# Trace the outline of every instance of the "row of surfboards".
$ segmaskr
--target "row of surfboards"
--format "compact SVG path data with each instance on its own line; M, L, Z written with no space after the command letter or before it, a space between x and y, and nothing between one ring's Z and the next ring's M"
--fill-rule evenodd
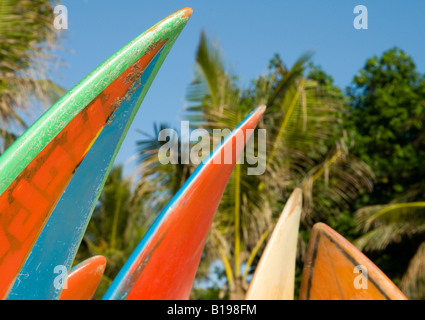
M0 158L0 298L9 300L28 299L92 299L106 267L106 257L97 256L71 267L99 196L117 153L140 105L161 65L192 13L192 8L183 8L162 20L129 43L102 64L67 93L33 124ZM224 190L238 157L244 147L235 142L243 135L245 143L265 112L265 106L260 106L244 119L232 132L199 166L159 215L113 281L102 299L188 299L191 291L207 234ZM313 229L304 267L300 299L406 299L395 285L371 262L345 239L323 224L316 224ZM296 189L289 199L262 256L245 299L293 299L295 268L295 257L302 202L301 190ZM355 285L353 270L360 265L367 272L368 287ZM221 163L223 151L232 149L232 163ZM66 283L58 282L58 270L70 271Z

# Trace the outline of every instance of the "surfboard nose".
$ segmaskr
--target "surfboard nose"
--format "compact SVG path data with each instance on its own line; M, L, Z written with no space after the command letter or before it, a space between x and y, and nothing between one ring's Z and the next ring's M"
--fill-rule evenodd
M183 13L182 17L189 18L190 18L193 12L193 9L189 7L186 7L179 10L179 11Z

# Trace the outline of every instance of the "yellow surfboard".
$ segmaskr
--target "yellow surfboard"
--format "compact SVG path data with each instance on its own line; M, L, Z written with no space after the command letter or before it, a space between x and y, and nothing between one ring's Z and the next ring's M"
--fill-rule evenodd
M347 240L330 227L322 223L317 223L313 227L306 255L299 298L302 300L404 300L408 299L404 295L386 275L359 250Z
M288 200L271 236L269 241L262 255L247 293L245 299L250 300L293 300L294 296L295 267L297 243L299 228L300 217L302 208L302 193L300 189L295 189Z

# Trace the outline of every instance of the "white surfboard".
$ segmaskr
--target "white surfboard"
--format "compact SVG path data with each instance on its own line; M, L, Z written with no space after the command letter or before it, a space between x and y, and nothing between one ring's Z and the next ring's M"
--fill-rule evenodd
M293 192L287 202L262 255L251 282L247 293L245 297L246 300L294 300L294 292L295 270L297 242L299 230L299 225L302 207L302 190L297 188Z

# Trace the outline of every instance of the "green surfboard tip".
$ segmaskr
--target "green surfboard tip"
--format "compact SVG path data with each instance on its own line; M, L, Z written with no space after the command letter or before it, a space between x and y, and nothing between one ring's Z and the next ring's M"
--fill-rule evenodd
M192 14L192 8L183 8L165 18L141 34L115 53L70 90L51 107L6 150L0 157L0 193L1 195L16 178L48 143L85 107L122 73L147 52L154 44L167 39L166 43L153 74L157 71Z

